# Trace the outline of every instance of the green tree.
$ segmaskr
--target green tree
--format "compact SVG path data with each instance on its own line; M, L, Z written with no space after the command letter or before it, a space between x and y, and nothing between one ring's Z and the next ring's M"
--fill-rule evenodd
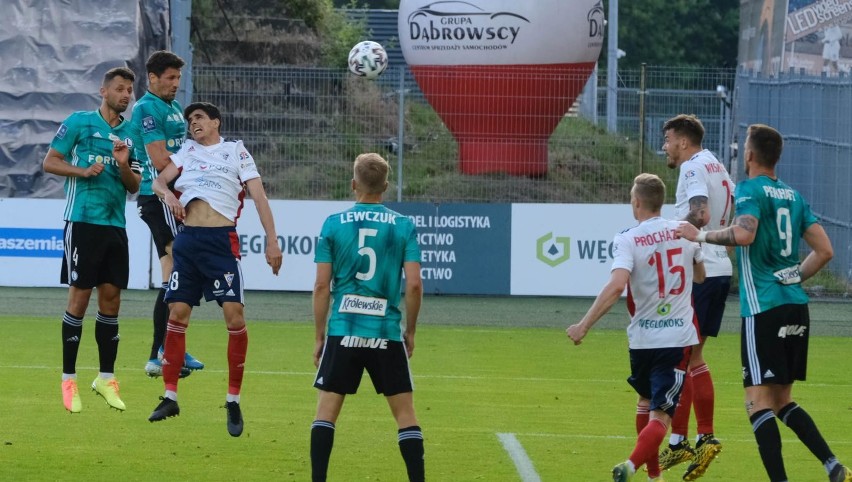
M218 0L192 0L192 21L194 38L198 43L197 47L210 57L229 58L225 50L232 51L233 47L227 45L216 47L207 45L211 37L245 41L247 34L252 32L255 36L267 34L266 40L274 38L280 40L282 35L290 35L285 31L280 32L261 30L257 27L264 19L275 18L286 18L303 21L316 37L309 49L320 53L319 64L329 66L345 65L348 53L352 46L364 37L366 28L364 22L350 20L342 11L335 9L332 0L242 0L238 1ZM364 8L355 0L348 0L344 7L351 8ZM255 19L253 23L239 23L237 18L246 18ZM240 58L246 58L237 52L230 52ZM281 60L285 56L277 56L274 60Z
M628 54L618 62L620 67L638 67L642 62L651 65L723 67L736 67L737 61L739 22L739 0L648 0L638 1L619 0L619 30L618 47ZM609 12L609 1L605 0L605 12ZM606 59L606 44L601 58Z

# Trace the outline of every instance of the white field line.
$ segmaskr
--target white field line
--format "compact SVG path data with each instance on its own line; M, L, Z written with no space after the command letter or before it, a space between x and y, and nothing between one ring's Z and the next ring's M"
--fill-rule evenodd
M541 482L541 479L535 469L532 462L522 446L513 433L496 433L498 438L514 463L522 482Z
M517 377L474 375L432 375L415 373L414 378L419 379L488 381L535 382L596 383L621 383L626 381L622 378L612 379L592 379L545 377ZM255 374L281 376L315 376L317 371L284 371L262 370L246 370L245 374ZM61 370L62 366L30 365L0 365L0 369L28 369ZM852 388L852 384L846 383L824 383L802 382L799 386L803 388L810 387ZM714 385L729 385L742 386L742 381L720 381L714 380ZM214 373L227 373L227 369L217 369L205 368L203 372ZM90 366L77 366L82 370L98 370L98 367Z

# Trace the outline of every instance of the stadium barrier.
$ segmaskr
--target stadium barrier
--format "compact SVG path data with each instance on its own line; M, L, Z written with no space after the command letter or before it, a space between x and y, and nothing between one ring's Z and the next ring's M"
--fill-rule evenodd
M630 205L576 204L477 204L389 203L390 208L410 217L417 227L422 254L422 272L425 292L432 294L594 296L609 276L613 235L635 224ZM275 218L279 244L284 252L284 267L280 276L273 276L265 261L266 238L252 201L247 200L237 227L246 290L312 291L315 271L314 256L320 230L326 217L352 206L351 201L270 201ZM63 250L63 225L64 201L53 199L0 199L0 257L4 266L0 273L0 286L58 287ZM144 289L159 285L160 269L147 227L137 215L135 202L128 202L126 209L128 237L131 253L129 289ZM672 211L667 205L663 213Z

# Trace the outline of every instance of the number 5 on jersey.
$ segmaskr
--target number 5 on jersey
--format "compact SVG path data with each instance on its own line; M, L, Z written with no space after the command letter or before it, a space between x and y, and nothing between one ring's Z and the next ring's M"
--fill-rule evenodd
M376 229L364 228L359 229L358 254L362 256L367 256L369 264L366 273L360 272L356 272L356 279L363 281L367 281L373 278L375 274L376 264L376 253L373 248L366 246L367 237L373 237L377 235L378 231Z

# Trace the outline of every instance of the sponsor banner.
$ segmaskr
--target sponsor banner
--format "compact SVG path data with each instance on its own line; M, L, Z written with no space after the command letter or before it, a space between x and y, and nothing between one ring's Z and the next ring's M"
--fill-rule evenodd
M314 257L317 242L323 222L330 215L347 209L354 205L354 201L293 201L271 200L270 204L275 222L279 245L283 253L283 264L278 276L274 276L266 262L265 251L267 240L253 201L247 198L237 225L237 231L241 256L241 264L244 280L244 289L257 290L312 291L316 272ZM154 279L159 279L159 263L156 262Z
M0 258L3 268L0 272L0 286L55 287L64 286L59 283L61 265L64 249L63 231L65 224L63 218L66 204L64 199L31 199L5 198L0 200ZM125 211L130 254L130 271L129 288L142 289L148 288L151 257L150 235L145 225L137 216L135 202L128 202Z
M841 24L852 20L852 0L791 0L788 5L788 14L786 20L786 44L811 34L819 32L833 25Z
M613 253L612 242L616 234L637 224L630 205L572 204L514 204L512 210L511 295L522 295L596 296L609 279ZM673 216L673 206L665 206L663 214L668 217Z
M824 73L828 75L836 75L841 72L848 73L852 65L852 46L849 41L852 36L852 0L790 0L786 18L784 70L793 69L797 71L801 69L812 75Z
M0 257L22 257L45 258L61 258L63 254L63 229L29 228L12 228L0 227Z
M852 47L849 40L852 35L852 0L790 0L786 2L775 0L740 0L740 33L738 57L742 68L766 75L774 75L791 70L804 72L809 75L848 73L852 67Z
M520 2L513 0L493 0L476 4L466 1L403 0L399 7L398 27L401 46L408 65L518 65L595 62L602 46L605 21L603 3L599 0L540 0L533 2Z
M421 275L423 279L425 293L440 294L463 294L504 295L509 294L511 225L511 204L445 204L423 203L386 203L389 208L408 216L416 225L421 253Z

